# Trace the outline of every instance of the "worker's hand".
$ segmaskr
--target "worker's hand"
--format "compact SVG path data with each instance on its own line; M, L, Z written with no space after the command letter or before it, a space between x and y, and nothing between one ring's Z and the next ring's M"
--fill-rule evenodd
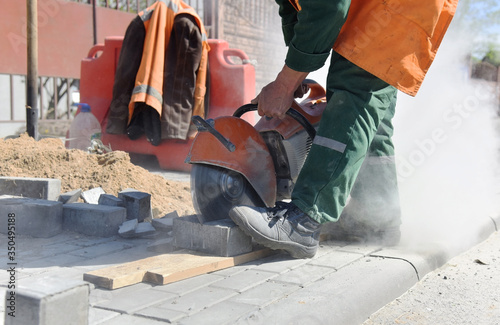
M256 98L250 102L254 104L258 104L258 114L261 116L283 118L288 110L291 106L298 88L301 87L302 81L307 77L308 73L306 72L300 72L290 69L285 65L281 72L277 76L276 80L264 87Z

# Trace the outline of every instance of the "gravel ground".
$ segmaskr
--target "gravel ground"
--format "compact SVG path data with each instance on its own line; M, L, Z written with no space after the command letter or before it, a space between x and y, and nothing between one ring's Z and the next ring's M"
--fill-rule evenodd
M384 324L453 324L496 325L500 324L500 234L497 230L487 240L451 260L440 268L428 274L409 291L371 316L363 325Z

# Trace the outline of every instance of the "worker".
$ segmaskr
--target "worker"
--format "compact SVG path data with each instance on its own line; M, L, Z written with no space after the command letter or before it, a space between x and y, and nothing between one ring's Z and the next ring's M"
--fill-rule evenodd
M295 92L309 73L322 67L331 54L326 87L327 105L309 153L292 192L291 202L277 202L275 207L269 208L246 206L234 206L229 213L233 221L257 242L272 249L282 249L295 258L311 258L317 253L321 225L334 222L341 226L334 230L339 234L366 235L370 233L379 237L383 244L392 245L399 243L401 221L392 138L393 132L392 119L395 112L397 90L415 97L419 89L455 12L458 0L330 0L277 0L285 43L288 48L284 66L273 81L263 88L253 102L258 104L258 115L281 119L291 106Z

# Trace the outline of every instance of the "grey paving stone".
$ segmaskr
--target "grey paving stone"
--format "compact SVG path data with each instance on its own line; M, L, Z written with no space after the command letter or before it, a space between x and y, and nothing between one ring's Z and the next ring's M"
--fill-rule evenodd
M109 194L103 193L105 194L101 194L98 199L98 204L103 205L113 206L124 207L124 203L123 200L111 194Z
M171 299L155 306L155 307L181 312L187 314L193 314L211 306L217 303L225 300L237 294L236 291L210 287L204 287L182 296Z
M135 229L135 236L140 237L150 236L155 234L156 233L156 229L154 228L150 222L140 222L142 223L138 223L137 227Z
M253 269L250 269L236 275L226 278L211 285L210 287L214 287L237 291L238 292L242 292L246 290L250 289L275 277L279 275L275 273L263 271L257 271Z
M0 199L0 233L7 234L9 230L9 226L14 228L16 235L27 235L35 237L39 237L48 238L56 235L62 232L63 226L63 206L61 202L40 199L26 198L13 198L9 199Z
M361 324L374 312L389 302L398 297L416 283L417 278L413 267L405 261L372 257L366 257L324 277L302 289L294 292L277 302L264 307L256 315L243 317L233 324L246 324L250 323L263 324L271 324L275 323L284 324L292 323L297 324Z
M167 323L177 323L177 321L188 316L187 314L179 311L171 310L166 309L155 306L151 306L141 310L135 313L135 315L150 318Z
M161 218L157 218L152 220L152 225L159 231L165 231L167 232L172 230L173 228L173 223L174 219L179 218L179 215L177 214L177 210L167 214Z
M0 177L0 195L15 195L30 198L49 200L56 201L60 195L61 183L60 179L42 178L16 177Z
M335 272L335 268L328 267L318 266L306 264L302 266L285 273L281 274L273 279L274 281L279 282L295 284L305 286L310 284L322 278L331 273Z
M50 257L67 253L76 250L80 249L81 247L74 245L70 243L59 243L44 245L37 245L36 243L30 244L28 239L23 239L27 241L20 247L18 256L19 260L27 262L32 262L40 259L44 259Z
M110 237L118 234L119 227L126 219L126 213L125 208L93 204L77 203L72 203L70 204L65 204L63 208L63 225L64 229L88 235L102 237Z
M30 280L23 281L16 290L15 295L15 317L10 317L8 304L6 307L5 325L16 324L63 325L72 324L76 324L88 325L88 303L89 285L82 281L73 281L47 277L48 278L38 278L34 281Z
M239 265L224 269L213 272L210 274L213 274L226 277L228 276L232 276L239 273L243 272L246 270L251 269L257 266L257 265L261 265L259 260L256 260L251 262Z
M207 286L211 284L215 283L224 279L224 277L219 275L211 274L204 274L195 277L164 285L161 285L153 287L152 290L157 290L161 291L168 292L181 296Z
M132 313L150 306L156 305L166 300L176 297L176 295L164 292L147 289L142 289L140 290L136 290L123 292L112 292L112 299L108 301L103 301L95 304L94 307L110 310L122 313Z
M235 296L228 299L228 301L233 301L239 303L251 304L256 306L263 307L280 299L284 297L297 290L301 289L301 286L295 284L291 284L279 283L270 280L266 282L256 286L255 287Z
M173 238L171 237L167 237L165 238L155 238L155 239L152 243L148 244L147 250L153 252L155 252L163 254L169 253L174 251L177 249L173 244Z
M69 267L77 265L81 262L86 260L86 258L69 254L63 254L55 255L33 260L28 258L28 259L23 258L17 263L24 268L40 268L54 266L60 266L58 267L68 266Z
M162 322L152 319L131 315L120 315L120 316L113 318L102 323L100 324L105 325L157 325L164 324L166 323Z
M366 256L374 253L377 252L382 249L382 247L378 245L358 244L348 244L337 249L340 251L362 254Z
M102 309L89 307L89 325L97 325L102 324L105 322L121 315L120 313Z
M310 261L307 265L312 265L329 267L333 268L337 270L363 257L363 255L358 253L354 253L335 250L329 253L317 258Z
M310 261L307 259L296 259L291 257L287 254L277 254L265 258L260 260L261 264L254 267L253 270L258 270L277 273L281 274L290 271L290 270L301 266L308 263Z
M105 192L101 187L97 187L86 191L82 191L81 196L85 203L92 204L98 204L100 195L105 193Z
M133 238L135 235L135 231L138 224L138 220L136 219L131 219L133 220L128 220L122 223L119 227L118 233L120 237L127 238Z
M72 255L79 256L87 258L94 258L99 256L108 255L113 252L120 251L130 248L133 245L120 242L114 241L112 242L102 243L97 245L85 247L74 251L69 252Z
M239 303L232 301L224 301L217 304L208 309L202 311L191 316L182 319L177 323L187 325L191 324L216 325L234 324L235 320L245 315L248 315L257 309L252 305ZM284 323L277 322L275 323L259 323L262 324L286 324ZM292 325L297 323L288 323Z
M60 194L58 201L62 202L64 204L73 203L77 202L80 197L82 193L82 189L78 189Z
M139 222L152 218L151 201L151 194L143 192L133 189L126 189L118 193L118 197L123 200L127 213L127 219L138 219Z
M252 239L241 231L232 220L227 219L208 222L201 224L195 214L174 219L173 224L174 245L178 247L202 252L219 256L235 256L252 251Z

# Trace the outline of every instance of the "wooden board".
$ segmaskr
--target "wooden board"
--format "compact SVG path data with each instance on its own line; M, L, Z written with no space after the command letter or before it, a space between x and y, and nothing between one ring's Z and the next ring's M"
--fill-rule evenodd
M109 289L117 289L126 286L142 282L147 282L155 284L166 284L214 271L223 269L268 256L274 252L270 249L264 248L233 257L221 257L201 254L197 252L186 250L181 250L119 265L109 267L85 273L84 280L94 284L97 286Z

